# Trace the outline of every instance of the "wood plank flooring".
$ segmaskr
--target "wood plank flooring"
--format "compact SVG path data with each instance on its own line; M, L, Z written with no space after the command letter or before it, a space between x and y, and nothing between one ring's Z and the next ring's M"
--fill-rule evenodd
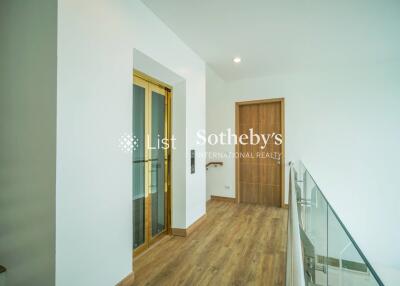
M204 222L188 237L167 237L142 255L134 259L135 286L144 285L186 285L190 286L197 285L284 285L286 252L287 222L287 210L278 208L251 204L238 204L230 202L211 200L207 205L207 216Z

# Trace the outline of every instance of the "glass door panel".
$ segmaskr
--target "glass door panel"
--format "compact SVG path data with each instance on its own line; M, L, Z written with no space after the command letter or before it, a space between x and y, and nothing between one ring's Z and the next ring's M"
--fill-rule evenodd
M133 229L133 248L135 249L146 242L146 235L145 222L146 218L145 195L145 107L146 87L139 81L135 81L133 88L133 120L132 124L133 130L133 144L132 153L133 164L132 168L133 172Z
M133 93L133 115L132 130L133 138L132 153L133 167L132 169L133 175L133 244L134 254L137 255L147 248L169 229L170 225L170 215L167 211L170 200L168 189L168 183L170 177L168 155L169 150L164 145L169 136L170 125L170 95L167 89L154 84L138 76L134 76Z
M165 196L166 185L165 182L165 168L166 150L164 149L163 140L166 134L165 129L166 125L165 106L165 90L153 85L150 87L151 93L151 138L152 146L150 162L151 164L151 182L150 186L151 204L151 235L154 237L166 229L165 208L166 203Z

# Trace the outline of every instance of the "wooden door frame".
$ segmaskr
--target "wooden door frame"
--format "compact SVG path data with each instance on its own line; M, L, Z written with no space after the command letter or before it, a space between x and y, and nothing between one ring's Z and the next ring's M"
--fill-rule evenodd
M235 132L238 137L239 135L239 124L240 122L239 109L241 106L248 105L268 103L276 103L276 102L280 103L281 115L280 121L281 123L282 144L281 165L280 172L281 170L281 208L285 208L285 105L285 98L274 98L272 99L255 100L249 101L235 102ZM239 177L240 175L239 160L238 156L235 156L235 190L236 202L240 204L240 190ZM235 144L235 151L238 155L240 151L239 144Z
M166 235L171 234L172 216L172 189L171 180L172 174L171 147L166 150L164 161L165 167L164 173L165 177L165 183L164 187L165 197L165 219L166 229L153 237L151 236L151 197L149 193L149 179L146 175L145 190L145 209L147 219L145 219L145 242L136 249L133 250L133 257L138 256L149 248L155 243L161 239ZM146 95L145 118L145 132L150 130L151 122L151 92L154 91L165 92L165 129L167 138L171 140L172 132L172 91L172 86L164 83L137 70L134 70L133 75L133 84L136 84L145 88ZM145 149L145 173L149 174L149 150ZM145 140L152 137L145 134ZM150 199L146 199L149 195ZM149 146L146 143L145 146Z

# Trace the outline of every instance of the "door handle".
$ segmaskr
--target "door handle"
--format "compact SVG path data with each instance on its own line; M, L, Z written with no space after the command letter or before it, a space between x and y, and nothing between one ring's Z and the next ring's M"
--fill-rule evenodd
M149 159L145 160L147 159L144 159L140 160L133 160L132 163L144 163L149 162L158 161L158 159Z

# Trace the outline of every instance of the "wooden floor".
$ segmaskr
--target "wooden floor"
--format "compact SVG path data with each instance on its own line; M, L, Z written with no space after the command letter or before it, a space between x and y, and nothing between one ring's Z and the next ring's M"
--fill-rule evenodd
M259 205L237 204L230 202L211 200L207 206L207 216L204 222L188 237L167 237L145 253L134 260L135 285L228 285L284 285L285 273L287 218L287 210Z

